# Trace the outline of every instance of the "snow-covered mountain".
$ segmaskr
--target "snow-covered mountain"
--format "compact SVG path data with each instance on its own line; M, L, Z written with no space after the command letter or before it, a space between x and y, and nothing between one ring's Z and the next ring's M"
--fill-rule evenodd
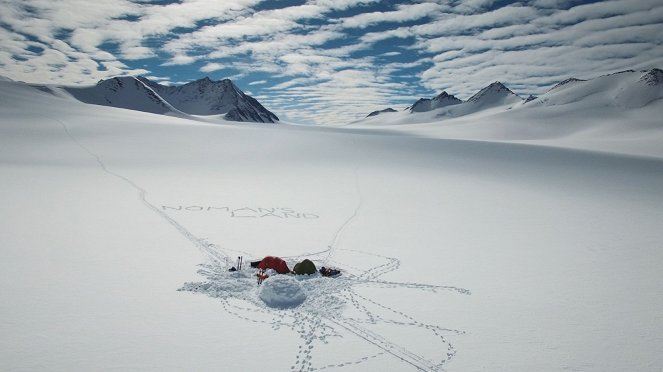
M558 84L536 99L526 104L525 107L566 105L588 107L600 110L606 107L615 107L629 109L640 108L663 98L663 71L655 68L647 71L637 71L629 70L602 76L588 80L570 78Z
M151 89L138 79L133 77L115 77L115 78L99 81L95 86L83 87L64 87L64 90L70 94L79 101L90 104L109 106L152 113L159 114L168 114L179 112L160 97ZM49 89L53 90L57 88L41 86L40 89L44 90Z
M277 116L266 109L255 99L241 91L233 82L228 79L213 81L208 78L202 79L179 86L163 86L144 77L117 77L112 79L102 80L94 86L82 87L68 87L38 86L38 88L54 93L58 90L64 90L78 100L87 103L128 109L158 114L166 114L178 116L197 115L209 116L214 115L223 115L226 120L248 122L274 123L279 120Z
M277 116L263 107L257 100L241 91L232 81L228 79L213 81L207 77L179 86L164 86L143 77L136 78L158 93L160 97L182 112L194 115L217 115L224 114L227 120L273 123L279 120Z
M569 78L555 85L539 97L531 95L524 100L500 82L495 82L482 89L464 102L457 104L428 109L434 100L419 100L408 110L381 118L367 117L355 123L378 124L397 124L430 123L465 117L472 118L476 115L491 117L498 115L502 118L510 117L515 123L520 120L513 117L523 110L531 111L524 116L534 114L547 117L552 121L557 121L562 117L572 120L577 120L576 116L589 114L596 117L610 117L613 110L636 109L644 107L663 98L663 70L655 68L641 71L628 70L588 79ZM566 110L555 112L554 117L550 117L550 111L543 108L564 105Z
M386 113L391 113L396 112L398 111L394 109L390 107L390 108L385 109L376 111L374 111L368 114L367 117L371 117Z
M514 93L500 82L494 82L480 90L466 101L462 101L458 100L456 104L440 106L431 110L437 119L444 118L451 118L464 116L474 114L485 110L503 107L504 109L511 107L515 104L523 102L522 98ZM451 96L454 100L457 98Z
M475 109L483 109L491 107L500 106L521 102L523 99L500 82L496 81L478 92L467 100L467 103L474 105Z
M308 371L656 371L663 365L663 289L660 269L663 265L663 99L654 100L641 107L622 108L625 96L642 103L662 92L660 71L622 73L571 85L527 103L501 106L442 121L437 110L413 114L403 111L365 118L366 126L335 127L287 125L196 125L191 119L81 103L62 90L44 91L23 83L0 81L0 204L2 208L0 263L0 363L2 371L127 370L203 371L243 370ZM248 263L272 254L282 257L291 268L303 259L342 270L341 277L273 275L259 286L250 264L230 273L238 254ZM279 298L298 298L298 306L286 308L274 304L273 283L280 283ZM141 91L132 80L119 89ZM256 357L256 350L266 350L267 358ZM386 126L399 118L407 125Z
M558 89L562 87L566 87L571 86L576 83L580 83L586 81L586 80L575 78L568 78L559 83L552 87L552 88L548 90L551 91Z
M408 112L416 115L433 112L435 116L440 118L444 117L449 118L463 116L499 106L512 105L516 103L523 102L523 99L499 82L494 82L481 90L467 100L463 101L445 91L431 99L422 98L418 100L411 106L405 109ZM425 117L431 116L426 114Z
M431 99L425 98L421 98L415 102L412 106L407 107L405 111L414 115L433 112L436 117L456 117L468 115L483 110L499 106L510 105L516 103L523 102L523 99L514 93L500 82L495 82L482 89L466 101L463 101L452 95L444 91L437 96ZM371 112L366 118L374 117L384 112L388 112L387 110ZM425 117L431 116L426 114Z
M410 107L410 112L425 112L448 106L460 104L464 101L459 99L452 95L449 95L445 90L442 93L432 99L421 98Z

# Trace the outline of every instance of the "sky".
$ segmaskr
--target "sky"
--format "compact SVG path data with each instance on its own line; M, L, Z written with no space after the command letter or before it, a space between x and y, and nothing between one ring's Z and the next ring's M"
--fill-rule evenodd
M465 100L490 83L499 80L519 95L540 94L568 77L590 78L627 69L663 68L663 0L574 1L570 0L539 0L515 2L486 0L390 1L362 0L189 0L174 1L126 0L0 0L0 75L19 81L65 85L90 85L108 77L140 74L163 84L181 84L208 76L214 80L229 78L285 121L314 124L345 123L365 117L371 111L387 108L403 109L423 97L430 98L444 91Z

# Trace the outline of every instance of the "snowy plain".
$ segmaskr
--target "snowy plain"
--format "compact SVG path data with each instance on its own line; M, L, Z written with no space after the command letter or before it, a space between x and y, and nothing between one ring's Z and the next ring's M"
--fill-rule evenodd
M213 123L84 104L14 82L0 82L0 195L2 206L0 261L0 365L2 370L304 370L595 371L618 370L659 371L663 366L663 132L661 99L636 108L609 107L603 112L578 104L489 111L443 121L430 117L412 125L401 111L343 127ZM226 270L240 254L247 262L268 255L282 256L291 266L303 257L344 271L340 278L297 277L305 298L298 306L281 308L266 305L250 268L232 274Z

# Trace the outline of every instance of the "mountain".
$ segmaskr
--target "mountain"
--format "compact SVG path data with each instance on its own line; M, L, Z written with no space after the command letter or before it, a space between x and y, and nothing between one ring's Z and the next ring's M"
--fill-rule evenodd
M621 86L660 89L655 71L623 74L598 79L610 90L586 89L584 98L566 106L509 105L450 120L437 120L416 125L388 125L396 119L435 118L436 111L412 114L404 111L367 118L371 125L330 128L310 125L203 125L191 119L92 105L47 93L22 83L0 82L0 202L4 216L0 225L0 371L13 371L104 370L259 371L335 370L340 371L528 371L660 371L663 366L663 119L663 99L633 110L607 105ZM283 256L291 268L306 256L317 265L342 269L341 277L272 275L258 287L251 265L228 272L238 254L248 260L273 254ZM575 95L591 81L563 90ZM279 284L281 304L274 304L274 283Z
M415 102L409 109L410 113L422 113L431 111L435 111L437 117L455 117L467 115L488 108L521 102L524 100L514 93L500 82L494 82L481 90L471 97L465 102L446 92L443 92L432 99L428 99L422 98Z
M185 115L224 115L225 119L233 121L271 123L278 121L278 117L263 107L257 100L241 91L230 79L215 81L205 78L179 86L163 86L144 77L117 77L106 80L102 80L94 86L88 87L68 87L64 88L67 92L80 101L91 104L116 107L158 114Z
M500 82L494 82L481 90L467 100L468 105L469 104L475 105L475 107L486 108L521 102L524 100L521 97L514 93Z
M399 130L405 124L431 124L419 127L425 136L439 130L444 136L462 138L482 136L504 140L523 140L539 138L578 138L585 136L590 139L586 144L593 147L591 136L602 133L608 137L623 132L635 133L640 130L638 136L611 138L612 144L626 148L635 137L642 136L641 152L650 153L662 147L654 136L646 146L643 139L649 138L649 131L663 128L659 117L663 103L663 69L654 69L636 71L630 70L600 76L585 80L574 78L564 80L537 97L531 96L523 100L500 83L494 83L482 89L465 102L426 112L401 112L378 118L365 118L356 125L385 126Z
M225 114L226 119L234 121L242 121L272 123L279 121L278 117L263 107L257 100L241 91L232 81L228 79L213 81L207 77L179 86L164 86L143 77L137 78L160 95L165 100L179 110L188 114L197 115L218 115Z
M432 99L421 98L410 107L410 112L425 112L433 110L440 108L463 103L462 101L454 96L447 93L444 90L442 93Z
M568 78L559 83L552 87L552 88L548 90L551 91L558 89L562 87L567 87L571 86L576 83L586 81L586 80L574 78Z
M405 109L407 115L399 115L395 117L390 116L390 121L394 120L399 123L437 121L444 119L460 117L476 113L488 109L498 108L502 106L514 107L514 104L526 101L499 82L494 82L480 90L466 101L461 100L452 95L450 95L445 91L431 99L422 98L418 100L411 106ZM362 120L370 120L381 113L379 110L370 114ZM382 118L375 123L384 123ZM530 100L535 99L530 97Z
M511 105L525 101L514 93L500 82L495 82L482 89L464 102L444 92L431 100L419 100L411 107L410 112L419 114L431 111L437 121L442 118L451 118L469 115L484 110L501 106Z
M663 99L663 71L655 68L647 71L638 71L628 70L601 76L588 80L568 79L558 84L532 102L527 105L544 106L557 106L561 105L590 107L599 110L609 107L615 107L627 109L631 109L643 107L657 100Z
M85 87L65 87L64 89L75 98L83 103L115 107L158 114L168 114L181 113L171 105L156 94L153 90L148 87L141 81L133 77L115 77L115 78L99 81L95 86ZM51 87L40 86L38 88L42 90L51 89Z
M387 108L387 109L376 111L374 111L368 114L366 117L371 117L379 115L385 113L397 112L398 111L392 108Z

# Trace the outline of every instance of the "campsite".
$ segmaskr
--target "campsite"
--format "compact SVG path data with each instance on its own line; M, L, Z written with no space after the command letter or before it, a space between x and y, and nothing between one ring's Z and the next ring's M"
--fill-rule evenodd
M0 0L0 372L103 371L211 372L226 371L334 371L663 372L663 0L391 0L103 0Z

